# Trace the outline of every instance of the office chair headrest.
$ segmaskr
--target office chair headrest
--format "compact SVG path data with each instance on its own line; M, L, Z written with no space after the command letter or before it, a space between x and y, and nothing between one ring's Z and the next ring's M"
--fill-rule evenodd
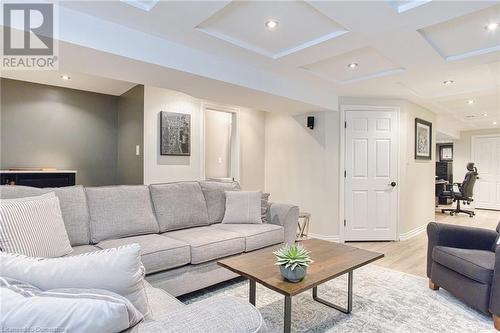
M467 165L467 167L466 167L468 171L474 171L474 164L473 162L469 162Z

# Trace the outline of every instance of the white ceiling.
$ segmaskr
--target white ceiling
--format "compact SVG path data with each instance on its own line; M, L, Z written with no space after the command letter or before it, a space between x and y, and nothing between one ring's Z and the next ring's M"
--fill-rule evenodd
M12 71L3 71L0 73L0 77L49 85L74 89L89 91L93 92L119 96L136 85L135 83L106 78L101 76L91 75L79 72L55 71L50 71L46 70L42 71L27 71L16 70ZM70 80L64 80L60 77L64 75L68 76Z
M246 2L234 1L147 1L155 4L148 9L137 8L122 1L82 1L60 2L64 8L83 15L77 26L60 32L69 40L72 31L81 44L95 42L92 48L111 53L111 45L127 56L156 63L171 61L177 56L176 69L192 68L191 73L243 85L244 79L251 76L254 89L287 91L286 97L324 106L328 105L328 91L334 96L356 96L390 98L406 98L448 118L462 130L494 127L493 121L500 122L500 30L493 33L483 29L486 24L500 21L500 1L415 1L297 1L293 2L271 1ZM189 48L197 51L198 59L208 59L196 62L176 54L178 48ZM160 41L155 45L146 44L145 39L133 40L133 30ZM96 19L117 24L106 31L96 29ZM265 22L273 18L280 23L275 30L266 29ZM118 34L119 26L129 29L127 34ZM354 61L360 65L353 70L346 66ZM157 54L150 54L148 47L157 47ZM444 80L455 80L453 85L443 85ZM473 105L466 104L469 99L476 101ZM107 34L116 37L106 41ZM168 52L161 49L163 43Z

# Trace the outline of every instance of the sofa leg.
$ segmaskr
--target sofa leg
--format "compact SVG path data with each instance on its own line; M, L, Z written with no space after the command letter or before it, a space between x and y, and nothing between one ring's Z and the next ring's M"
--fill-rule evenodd
M433 281L429 279L429 288L432 290L439 290L440 287L436 284L432 282Z
M494 325L495 329L499 331L500 331L500 317L493 314L492 317L493 317Z

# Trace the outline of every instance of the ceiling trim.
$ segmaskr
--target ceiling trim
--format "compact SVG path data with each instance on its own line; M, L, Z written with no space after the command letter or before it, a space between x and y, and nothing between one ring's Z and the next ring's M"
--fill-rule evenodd
M209 30L204 28L198 25L195 29L211 36L217 38L234 45L248 50L270 58L275 60L292 54L313 46L317 45L326 41L331 40L338 37L343 35L349 32L348 30L341 30L330 33L305 42L291 48L284 50L280 52L276 53L269 52L261 48L251 44L235 38L233 38L225 34Z
M477 56L483 55L500 51L500 45L495 46L487 48L483 48L467 52L449 56L445 56L440 50L427 36L425 32L419 29L417 31L423 38L431 47L435 51L439 54L441 58L448 62L456 61L465 59Z
M398 74L406 71L406 69L401 67L402 68L395 68L381 71L361 76L350 79L344 80L337 80L327 75L319 73L308 68L303 66L297 67L303 70L316 76L329 81L337 84L344 85L360 82L371 79L376 78Z
M455 61L464 59L476 56L492 53L500 51L500 45L498 45L488 48L479 49L477 50L468 52L461 54L450 56L445 58L447 62L448 61Z
M407 3L395 6L399 14L403 13L407 11L411 10L426 4L432 1L433 0L415 0ZM389 2L393 3L393 1L389 0Z
M137 0L119 0L122 2L129 5L134 7L148 12L152 10L158 3L161 0L150 0L146 1L142 0L143 1Z

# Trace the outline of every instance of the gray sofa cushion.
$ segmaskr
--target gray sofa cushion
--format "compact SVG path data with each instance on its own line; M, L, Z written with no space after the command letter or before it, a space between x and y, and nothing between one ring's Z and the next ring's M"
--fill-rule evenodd
M89 221L89 216L85 193L82 186L76 186L56 188L39 188L23 186L8 186L4 185L0 187L0 198L4 199L19 198L23 197L36 196L53 191L59 199L62 215L70 243L73 246L88 244L90 240Z
M185 305L179 300L162 289L152 287L146 280L145 283L146 294L148 298L148 304L150 308L152 318L158 318L171 312L184 307Z
M189 244L191 248L191 263L196 264L244 252L245 248L245 239L242 235L232 232L220 229L209 227L198 227L164 233L162 236L166 236L170 238L174 238Z
M149 274L185 265L190 263L190 248L188 244L178 240L154 234L149 235L135 236L118 239L106 240L97 244L98 248L105 249L112 248L135 243L140 245L141 249L140 253L143 264L146 270L146 274Z
M154 215L148 187L141 185L136 185L132 186L119 186L87 187L86 191L90 217L91 243L97 243L103 240L143 234L158 233L159 229Z
M284 229L283 227L271 224L215 224L210 227L237 233L245 237L245 252L247 252L272 245L282 243L284 240Z
M73 251L65 256L74 256L86 253L88 253L96 251L100 251L101 249L95 246L91 245L79 245L81 246L77 246L73 247Z
M224 217L225 209L226 202L225 191L236 191L240 190L239 182L228 182L206 181L201 181L199 182L205 198L208 211L209 220L211 224L216 223L220 223Z
M160 232L164 232L209 224L207 207L200 185L196 182L181 182L165 184L150 185L151 196L153 201L155 210L159 225Z
M482 250L476 250L464 249L441 246L435 246L432 255L432 259L438 263L458 273L478 282L486 284L491 284L494 269L495 257L495 253L490 251Z
M192 333L258 333L268 332L267 328L259 311L245 300L226 296L218 296L202 300L158 316L155 316L153 320L142 322L130 329L127 333L177 333L181 332Z

